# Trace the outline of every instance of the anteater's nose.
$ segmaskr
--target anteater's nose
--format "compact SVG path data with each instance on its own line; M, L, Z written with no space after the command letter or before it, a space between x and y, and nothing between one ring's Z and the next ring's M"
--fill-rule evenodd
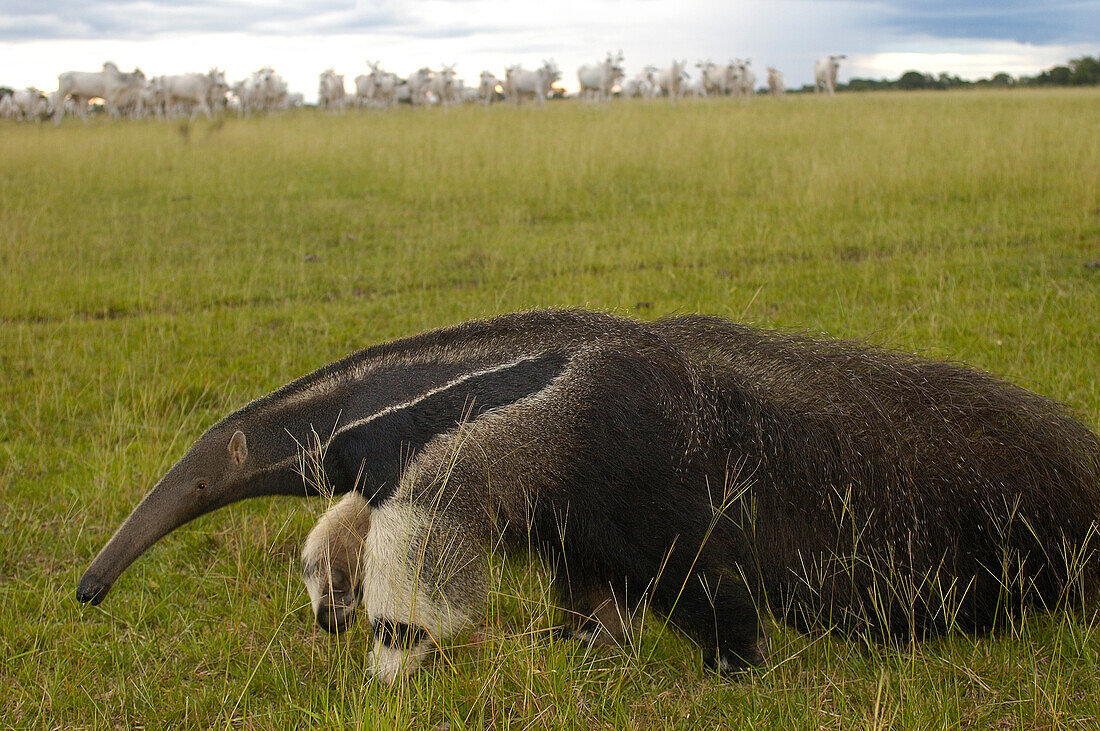
M90 603L97 606L103 599L110 589L110 585L104 583L96 577L85 574L78 583L77 592L77 599L82 603Z
M347 629L356 614L354 608L323 602L317 611L316 620L318 625L327 632L337 634Z

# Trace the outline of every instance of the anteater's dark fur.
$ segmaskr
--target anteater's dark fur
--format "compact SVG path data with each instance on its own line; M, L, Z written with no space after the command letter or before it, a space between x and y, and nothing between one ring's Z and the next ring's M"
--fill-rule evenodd
M614 596L629 605L643 596L713 651L720 667L737 667L761 661L758 607L802 628L823 627L880 636L920 638L949 629L984 630L1036 602L1049 608L1088 592L1097 561L1080 570L1100 541L1093 533L1100 513L1100 448L1095 434L1052 401L971 369L856 344L763 331L708 317L679 317L647 324L587 313L553 312L510 316L441 331L452 344L490 328L502 347L537 322L545 350L565 353L569 361L560 377L533 402L502 408L492 421L469 424L467 448L457 465L445 461L452 493L441 501L478 543L492 538L479 529L478 506L488 507L516 548L535 542L559 566L556 584L566 606L583 614L596 611L592 598ZM437 480L422 474L394 498L440 503Z

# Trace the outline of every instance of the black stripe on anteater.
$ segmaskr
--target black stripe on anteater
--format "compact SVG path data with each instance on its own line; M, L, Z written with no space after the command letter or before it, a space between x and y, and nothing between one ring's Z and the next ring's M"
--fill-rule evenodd
M388 647L398 649L409 649L431 638L428 632L421 627L383 618L379 618L372 623L372 632L377 641Z

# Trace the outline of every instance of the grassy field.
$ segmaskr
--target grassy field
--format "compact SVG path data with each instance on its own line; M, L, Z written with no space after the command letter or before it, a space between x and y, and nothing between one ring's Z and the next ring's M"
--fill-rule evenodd
M307 112L248 120L0 126L0 692L1 727L434 728L780 728L853 727L1094 728L1100 718L1100 625L1095 614L1031 616L996 637L954 636L918 646L880 647L776 628L768 667L734 682L704 672L700 653L674 631L650 620L638 645L617 651L542 641L536 634L551 623L544 570L523 560L501 566L485 624L451 644L431 666L400 689L378 686L365 676L368 637L362 626L334 640L314 627L297 566L297 549L325 502L283 499L238 504L181 528L132 566L100 608L82 607L74 598L76 579L138 499L204 429L241 404L356 348L469 318L543 306L583 306L647 319L673 312L707 312L760 325L823 332L971 363L1065 402L1095 428L1100 422L1100 91L846 95L772 100L444 109L330 116Z

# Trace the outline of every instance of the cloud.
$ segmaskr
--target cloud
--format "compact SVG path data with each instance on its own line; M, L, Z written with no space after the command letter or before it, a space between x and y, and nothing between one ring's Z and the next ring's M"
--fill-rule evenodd
M931 44L924 50L901 50L881 53L851 54L846 66L850 77L875 78L896 78L906 71L913 70L935 74L946 72L967 79L989 78L1000 71L1014 76L1033 75L1037 70L1063 63L1068 59L1094 52L1088 46L1060 45L1034 45L1005 41L989 42L960 40L950 44L951 50L946 50L947 43Z
M404 9L408 4L386 0L367 2L352 0L324 0L296 5L268 0L207 0L203 2L183 4L169 0L128 0L101 2L63 0L47 3L36 0L1 0L0 5L0 39L13 41L34 40L95 40L109 38L120 40L136 40L201 32L220 33L238 32L271 35L298 35L306 33L374 31L414 24L417 19Z
M698 59L751 58L758 72L770 64L782 70L792 86L811 82L813 59L833 52L848 53L849 61L841 67L841 78L894 76L909 68L932 72L946 71L970 78L1002 70L1017 74L1035 72L1071 57L1095 53L1100 25L1100 0L1048 0L1044 4L1005 0L565 0L551 6L537 0L319 0L308 5L279 0L203 0L182 7L177 0L0 0L0 85L55 88L58 73L72 69L97 69L110 58L126 69L139 65L149 75L224 67L231 78L241 78L262 65L273 65L296 90L313 99L320 70L334 65L349 80L366 70L365 59L381 60L385 67L404 75L424 65L459 62L459 76L473 82L483 68L502 74L505 66L519 62L530 67L552 56L563 70L563 86L576 88L575 68L598 60L609 50L624 50L628 75L648 64L667 65L672 58L688 58L690 71Z
M1096 42L1100 31L1100 0L948 0L886 0L881 6L884 11L880 20L880 25L900 34L938 37L1001 40L1027 44L1056 44Z
M825 0L811 3L797 0L734 0L721 3L666 0L565 0L552 8L532 0L324 0L308 3L290 3L283 0L205 0L184 4L171 0L0 0L0 40L135 40L184 34L228 32L271 35L332 34L393 32L411 37L467 37L483 31L505 34L514 29L564 21L576 30L602 25L601 30L613 35L618 29L660 19L660 32L675 33L678 28L692 25L693 15L710 28L723 27L733 39L747 39L741 29L763 19L783 23L796 34L810 24L836 17L849 18L852 27L894 35L1000 40L1037 44L1096 42L1100 21L1100 0Z

